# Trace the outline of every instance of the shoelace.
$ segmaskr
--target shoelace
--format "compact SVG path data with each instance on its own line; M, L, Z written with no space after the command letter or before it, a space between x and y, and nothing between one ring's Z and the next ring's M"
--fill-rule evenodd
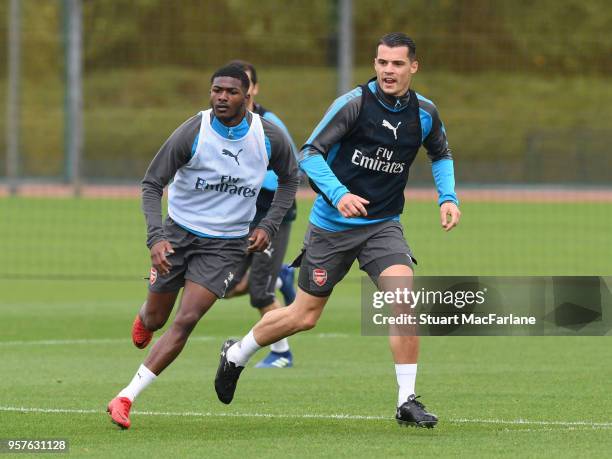
M423 403L417 400L417 399L421 397L420 395L415 397L414 397L413 401L415 405L422 409L426 409L425 408L424 404L421 404Z
M127 419L127 413L126 413L129 409L130 405L127 400L120 399L119 401L121 405L121 406L118 413L122 418Z
M227 361L226 371L227 371L232 374L232 375L237 373L240 374L241 370L242 372L243 367L240 367L234 364L233 362Z

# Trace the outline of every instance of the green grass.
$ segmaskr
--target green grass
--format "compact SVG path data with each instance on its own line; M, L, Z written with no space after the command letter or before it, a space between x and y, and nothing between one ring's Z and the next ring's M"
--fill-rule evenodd
M608 395L611 377L609 337L423 337L417 388L427 406L442 418L436 430L400 429L392 420L397 387L386 339L360 336L360 299L357 291L360 274L355 269L336 290L315 330L291 338L297 367L284 371L247 370L243 375L234 403L228 407L217 402L212 384L220 344L226 336L242 336L258 317L244 298L220 301L198 326L182 355L136 402L134 409L141 412L201 413L183 416L133 414L133 428L123 433L109 423L104 405L129 381L146 353L133 348L128 337L132 319L146 292L142 277L148 268L143 225L136 200L0 199L0 214L5 219L0 242L0 364L0 437L68 437L72 456L117 457L151 456L198 457L398 457L402 456L441 457L605 457L612 448L612 399ZM407 238L419 260L419 274L611 274L610 204L465 203L462 225L448 235L439 230L436 206L422 203L408 203L404 220ZM310 205L302 201L288 256L298 250ZM6 411L6 407L85 410L81 413ZM481 420L518 420L543 421L539 424L488 423ZM306 416L339 414L373 417L340 419ZM75 343L23 343L43 340L92 340ZM6 279L11 270L38 278ZM44 280L63 271L67 280ZM76 274L103 280L82 280Z
M447 234L440 230L436 203L408 202L403 217L406 237L419 261L419 273L429 275L612 275L612 245L609 238L612 233L611 204L582 202L572 203L485 203L467 202L461 205L463 213L461 227ZM108 278L130 280L140 279L148 273L147 265L148 253L144 245L145 229L139 201L135 199L86 199L0 198L0 213L6 223L0 234L0 251L3 261L0 265L0 275L54 277ZM292 234L290 254L297 254L304 233L311 203L304 201L299 204L299 215Z

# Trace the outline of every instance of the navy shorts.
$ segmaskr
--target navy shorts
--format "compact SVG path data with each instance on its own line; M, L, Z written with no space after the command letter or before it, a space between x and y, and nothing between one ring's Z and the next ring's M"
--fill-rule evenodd
M230 289L234 287L244 276L249 269L248 289L251 306L258 308L263 308L272 304L276 300L275 291L276 281L282 265L287 249L291 227L291 222L283 222L280 226L278 231L272 239L269 247L264 252L256 252L248 255L243 259L231 284Z
M402 225L395 221L386 221L349 230L334 232L325 230L310 224L306 233L302 253L294 262L294 266L300 265L300 269L298 285L304 291L314 296L325 297L330 295L335 285L345 277L355 260L359 262L360 269L366 272L376 284L382 272L387 268L394 265L405 265L412 268L417 263L404 237Z
M149 290L156 293L173 292L183 287L186 279L196 283L208 289L219 298L223 297L232 281L241 262L246 254L248 244L247 236L240 238L207 238L198 236L184 229L168 217L164 223L164 233L175 252L166 258L173 266L167 275L161 276L152 267L149 282Z

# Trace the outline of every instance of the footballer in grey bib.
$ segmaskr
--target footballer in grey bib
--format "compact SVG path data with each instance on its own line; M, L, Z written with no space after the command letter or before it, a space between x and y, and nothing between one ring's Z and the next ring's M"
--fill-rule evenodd
M194 154L188 163L177 171L169 188L168 213L175 222L189 230L203 235L217 237L241 237L249 234L249 225L256 213L256 200L265 176L269 162L263 127L259 115L254 114L249 130L245 136L239 139L228 139L217 133L211 126L210 109L203 112L197 147Z

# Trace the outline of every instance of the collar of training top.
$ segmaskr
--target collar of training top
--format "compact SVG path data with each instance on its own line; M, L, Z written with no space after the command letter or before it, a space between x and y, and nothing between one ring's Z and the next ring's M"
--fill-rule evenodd
M214 112L211 110L210 117L211 125L214 130L219 134L224 137L232 140L239 139L245 136L248 131L252 121L252 114L247 110L245 116L237 126L229 127L222 123L218 118L214 116Z
M398 97L392 96L384 93L380 87L377 81L376 76L368 81L368 86L371 87L373 82L375 88L374 92L378 99L391 108L395 110L403 108L407 106L410 98L410 91L408 90L406 94L402 96Z

